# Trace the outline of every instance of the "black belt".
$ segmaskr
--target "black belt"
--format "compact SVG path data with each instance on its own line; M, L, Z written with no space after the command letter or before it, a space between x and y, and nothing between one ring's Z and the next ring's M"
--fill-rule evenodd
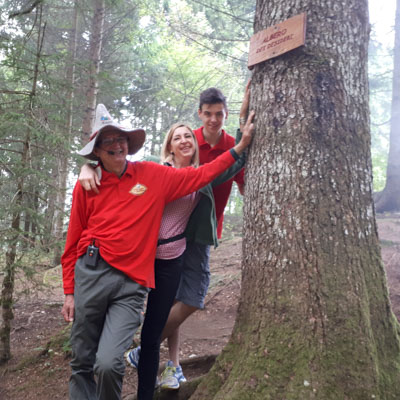
M177 235L166 239L159 239L157 242L157 246L159 246L168 243L176 241L181 239L185 237L185 233L184 232L182 233Z

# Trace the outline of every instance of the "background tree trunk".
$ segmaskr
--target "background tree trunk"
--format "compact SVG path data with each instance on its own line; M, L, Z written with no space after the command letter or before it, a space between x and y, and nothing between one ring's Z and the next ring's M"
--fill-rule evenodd
M400 211L400 0L396 0L396 7L395 28L394 61L392 91L391 120L390 125L390 143L386 177L386 182L384 190L376 196L376 212L395 211Z
M68 51L70 56L68 60L68 64L66 70L66 81L68 86L66 93L66 123L62 130L66 137L65 141L66 145L60 149L59 156L57 160L57 181L56 206L54 212L53 236L57 243L54 250L53 266L60 264L63 246L64 211L66 196L68 169L69 151L72 133L72 122L75 79L75 62L77 49L78 27L78 5L76 0L74 6L72 20L72 27L69 39L69 47Z
M15 207L12 215L11 230L11 235L8 239L6 254L4 280L3 278L0 302L1 307L0 324L0 365L11 359L10 337L11 327L13 317L13 306L14 286L16 270L16 261L18 254L18 245L22 237L20 224L23 211L23 201L26 183L25 179L30 166L31 144L31 128L32 124L27 123L27 128L22 147L20 163L20 172L17 178L17 189L14 197ZM38 79L39 66L44 36L45 30L45 22L42 26L42 7L41 2L38 2L38 8L37 12L38 16L38 26L37 43L34 68L33 66L32 89L29 97L28 110L26 119L28 122L32 114Z
M88 90L86 96L86 108L82 128L83 138L88 141L91 131L96 105L98 89L98 76L100 68L101 54L102 43L105 12L105 0L93 0L94 12L91 31L90 50L89 81Z
M258 0L255 21L256 32L302 12L307 11L307 31L305 47L255 66L252 82L251 106L256 112L256 132L246 169L246 193L244 205L243 269L241 295L237 318L231 339L207 377L190 399L258 399L263 400L336 399L400 399L400 388L397 382L400 370L399 327L391 311L377 235L372 198L367 70L368 22L367 0Z

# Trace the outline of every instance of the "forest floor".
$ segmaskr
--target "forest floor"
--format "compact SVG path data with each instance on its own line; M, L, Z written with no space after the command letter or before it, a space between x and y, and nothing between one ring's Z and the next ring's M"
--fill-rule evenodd
M59 267L50 270L43 265L41 274L36 275L36 281L47 285L32 285L32 278L18 284L19 293L14 309L14 317L11 339L11 345L13 357L6 365L0 368L0 399L15 400L45 400L68 399L67 384L70 372L68 346L68 326L64 322L60 314L63 298L61 287L61 272ZM205 372L211 362L205 363L203 370L198 369L199 363L194 362L203 356L212 356L218 354L229 338L234 323L240 288L241 238L231 237L222 241L219 248L211 252L211 265L212 278L205 309L194 314L183 324L182 335L181 358L185 376L189 379ZM400 214L378 217L379 234L382 248L382 255L386 269L392 305L395 314L400 320ZM122 399L131 400L136 390L136 370L127 366ZM165 362L167 358L166 348L162 345L160 361Z

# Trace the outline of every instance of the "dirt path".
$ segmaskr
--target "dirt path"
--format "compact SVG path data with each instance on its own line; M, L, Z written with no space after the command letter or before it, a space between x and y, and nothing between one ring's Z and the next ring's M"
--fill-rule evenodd
M36 289L32 282L26 282L25 286L29 288L30 292L20 297L15 306L15 316L12 338L12 350L14 357L6 367L0 368L0 399L15 400L44 400L67 399L67 384L70 371L68 362L60 348L64 343L50 344L50 356L39 356L46 352L45 348L51 338L65 326L60 314L63 297L60 284L60 269L55 269L46 273L46 282L54 289L45 291ZM182 326L182 359L189 359L210 354L218 354L229 338L234 322L240 289L240 273L241 239L233 239L222 243L220 247L211 253L211 262L212 278L205 310L193 314ZM384 263L386 267L393 309L396 315L400 318L400 215L386 217L381 217L378 222ZM128 367L122 396L126 399L136 392L136 371ZM189 379L198 373L188 366L184 371ZM165 362L167 358L166 348L162 345L160 361ZM24 365L20 364L24 359Z

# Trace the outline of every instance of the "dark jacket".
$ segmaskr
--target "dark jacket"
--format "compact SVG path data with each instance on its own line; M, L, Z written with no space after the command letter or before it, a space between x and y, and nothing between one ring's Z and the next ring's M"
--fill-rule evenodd
M215 212L215 204L212 188L234 177L243 167L246 161L247 151L244 151L239 157L235 164L224 172L208 185L200 189L201 197L196 207L190 217L185 231L185 235L188 241L194 242L206 245L214 245L215 249L218 245L217 230L217 222ZM238 130L236 138L236 144L240 141L242 133Z

